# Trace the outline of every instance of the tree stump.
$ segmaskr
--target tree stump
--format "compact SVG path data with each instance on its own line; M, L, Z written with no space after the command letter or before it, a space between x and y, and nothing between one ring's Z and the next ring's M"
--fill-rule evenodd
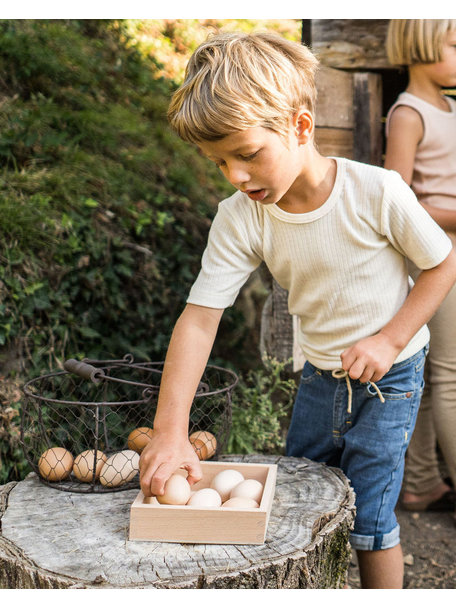
M274 463L278 465L277 484L265 543L261 545L211 545L128 541L130 507L139 490L97 494L82 494L63 492L42 484L33 472L23 481L10 483L0 487L0 588L215 588L220 589L251 588L255 589L340 588L345 584L351 554L348 539L355 515L354 493L342 471L306 459L259 455L245 456L228 455L219 458L226 461Z

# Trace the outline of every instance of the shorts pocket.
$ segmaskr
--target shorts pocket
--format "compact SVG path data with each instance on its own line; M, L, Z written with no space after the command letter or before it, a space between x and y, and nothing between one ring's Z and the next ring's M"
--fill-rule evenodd
M421 393L424 387L423 372L425 358L424 354L421 356L411 358L408 363L394 365L387 374L379 381L376 384L383 396L387 400L400 400L409 399L417 392ZM370 396L378 396L374 387L368 383L366 389Z
M405 373L404 369L398 370L399 373L390 375L388 374L376 384L381 393L386 400L402 400L411 398L414 393L417 389L416 380L416 375L413 367L408 367L409 374ZM378 394L373 385L368 382L366 389L369 395L373 397L378 397Z
M305 362L304 366L300 381L303 384L308 384L316 379L321 378L322 372L317 368L308 362Z

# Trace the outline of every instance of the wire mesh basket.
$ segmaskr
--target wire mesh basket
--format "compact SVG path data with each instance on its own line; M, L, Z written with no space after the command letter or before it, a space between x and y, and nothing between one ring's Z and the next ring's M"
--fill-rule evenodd
M52 372L29 381L23 386L24 398L21 423L21 442L27 461L43 483L60 490L72 492L111 492L139 487L139 455L151 435L164 362L135 362L132 355L128 354L119 360L67 360L62 371ZM208 364L202 377L192 403L189 421L189 438L200 459L216 458L225 450L231 426L231 394L239 379L233 371Z

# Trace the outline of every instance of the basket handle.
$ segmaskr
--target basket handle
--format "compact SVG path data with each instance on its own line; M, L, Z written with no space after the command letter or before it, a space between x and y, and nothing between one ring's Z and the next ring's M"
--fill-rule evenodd
M73 373L85 379L90 380L95 384L99 383L100 381L104 379L105 375L103 370L95 367L87 363L75 360L76 359L70 359L65 361L63 366L66 371Z

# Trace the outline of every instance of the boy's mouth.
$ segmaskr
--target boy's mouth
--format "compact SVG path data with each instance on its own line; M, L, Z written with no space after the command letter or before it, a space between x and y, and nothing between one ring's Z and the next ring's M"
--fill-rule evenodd
M250 190L246 191L246 193L250 199L257 201L260 201L264 199L266 195L266 190L264 189L261 189L257 190Z

